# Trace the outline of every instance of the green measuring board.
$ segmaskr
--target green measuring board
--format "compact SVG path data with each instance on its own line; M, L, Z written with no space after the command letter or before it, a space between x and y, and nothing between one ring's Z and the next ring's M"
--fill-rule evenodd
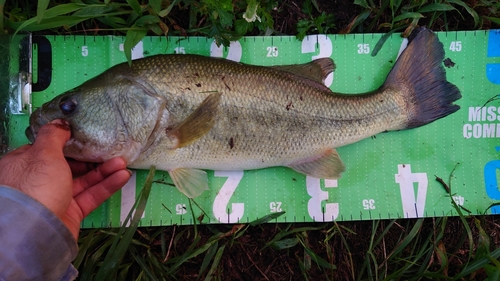
M500 30L468 32L437 32L446 52L447 78L461 89L463 97L457 102L462 108L456 113L420 128L396 132L383 133L348 146L339 148L338 152L345 163L347 170L339 180L325 180L307 177L284 167L245 171L208 171L210 189L195 199L193 204L172 185L168 173L158 170L141 226L194 224L193 218L201 218L203 223L228 223L249 222L275 212L286 212L273 221L282 222L311 222L428 217L457 215L451 199L463 207L463 213L480 214L500 214L500 206L489 207L500 200L499 180L500 164L500 102L491 98L500 97ZM399 35L390 36L376 56L370 55L383 34L354 34L349 35L312 35L301 41L289 36L275 37L245 37L227 47L218 47L212 39L197 37L146 37L132 50L134 59L156 54L185 53L221 57L250 64L275 65L304 63L320 57L332 57L338 68L326 83L334 92L349 93L363 93L379 88L406 43ZM33 38L32 75L34 84L31 97L33 110L57 95L76 86L118 63L125 61L123 50L124 37L106 36L48 36ZM129 211L145 180L148 171L135 171L131 181L119 192L83 221L83 227L119 226ZM28 114L21 110L9 116L9 147L16 147L27 142L23 132L28 125ZM439 176L447 182L454 167L450 196L434 177ZM24 87L11 85L12 91L19 91ZM16 46L11 54L23 54Z

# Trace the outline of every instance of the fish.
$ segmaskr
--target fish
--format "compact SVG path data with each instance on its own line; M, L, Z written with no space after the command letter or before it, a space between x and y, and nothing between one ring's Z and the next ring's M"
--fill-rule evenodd
M147 169L154 165L157 169L167 171L178 190L190 198L195 198L209 188L206 170L248 170L279 166L288 167L298 172L315 178L338 179L346 169L336 149L383 132L417 128L447 116L461 109L455 102L461 98L461 92L455 85L447 81L443 65L444 49L435 33L426 28L420 28L411 34L408 45L396 61L383 84L377 90L360 94L348 94L334 93L323 83L328 75L334 71L335 65L331 58L321 58L305 64L268 67L245 64L224 59L185 54L164 54L134 60L131 66L126 63L116 65L97 76L47 102L32 113L26 135L33 143L40 127L54 119L65 119L71 127L71 137L62 151L66 157L88 162L103 162L117 156L123 157L130 168Z

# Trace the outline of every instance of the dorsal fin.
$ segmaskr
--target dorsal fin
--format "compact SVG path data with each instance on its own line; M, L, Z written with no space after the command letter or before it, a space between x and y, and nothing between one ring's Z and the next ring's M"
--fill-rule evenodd
M321 58L305 64L286 65L278 66L273 66L273 68L284 71L289 72L301 77L323 84L328 75L335 70L335 64L331 58Z

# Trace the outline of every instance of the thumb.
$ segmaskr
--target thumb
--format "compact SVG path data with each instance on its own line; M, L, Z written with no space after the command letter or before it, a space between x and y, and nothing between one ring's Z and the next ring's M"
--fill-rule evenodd
M47 148L51 147L56 149L61 150L69 139L71 135L70 127L67 121L60 119L56 119L41 127L33 144L34 147Z

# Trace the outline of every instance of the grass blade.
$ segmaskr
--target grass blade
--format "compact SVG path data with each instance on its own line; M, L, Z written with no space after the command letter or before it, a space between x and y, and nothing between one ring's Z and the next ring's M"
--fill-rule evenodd
M307 246L305 241L302 240L304 239L298 238L299 241L303 247L305 251L311 258L313 260L317 263L316 264L326 269L333 269L333 270L337 268L335 265L331 264L319 256ZM297 236L302 237L302 235L299 235Z
M416 12L421 13L425 13L430 12L445 11L455 10L457 9L448 4L438 3L434 3L425 6L421 8Z
M420 13L414 12L409 12L402 14L396 17L395 17L393 21L396 22L406 19L410 18L413 19L417 18L421 18L425 17Z
M136 0L127 0L127 2L133 10L135 12L140 15L142 13L142 9L138 1Z
M485 16L484 18L492 22L500 25L500 18L495 17L491 17Z
M44 17L44 14L48 7L50 0L38 0L36 21L38 23L40 23Z
M162 3L162 0L149 0L149 5L153 10L157 15L160 12Z
M251 222L250 223L251 226L256 226L261 224L266 223L281 216L287 212L283 211L282 212L270 213L272 214L265 215L265 216Z
M343 29L338 33L343 34L348 34L356 27L361 24L371 15L372 11L368 9L364 11L357 16L355 18L346 28Z
M92 229L85 237L83 243L79 243L79 249L77 258L74 260L73 264L75 268L79 268L82 263L82 262L85 257L93 239L97 229Z
M138 199L129 213L113 242L110 249L103 262L96 276L96 280L109 280L113 279L120 263L128 248L132 240L132 238L138 226L147 203L153 181L156 168L152 166L146 179L144 186L141 191ZM130 221L130 225L128 228L127 225Z
M461 0L448 0L449 4L450 3L456 4L462 7L473 17L474 21L474 27L477 27L479 23L479 16L475 10L470 7L465 3Z
M295 246L299 243L299 239L297 238L285 238L287 239L280 240L275 242L270 245L271 247L272 248L276 250L281 250L294 247Z
M218 266L222 257L222 255L226 246L225 244L218 249L211 267L205 279L205 281L209 281L210 280L214 277L214 273Z
M124 45L124 52L126 57L129 64L130 66L132 63L132 50L146 35L148 31L148 29L144 28L138 28L135 26L133 26L132 29L129 29L126 34Z
M158 13L158 16L163 17L167 16L171 11L173 7L179 3L181 1L179 0L174 0L167 8L163 10Z
M204 258L199 271L197 280L199 278L208 266L210 263L210 262L216 253L218 249L218 242L216 242L209 248Z
M387 40L387 39L391 37L393 33L400 30L404 28L406 26L402 26L394 29L383 35L382 36L373 49L372 53L371 54L372 57L375 57L381 49Z
M48 19L54 17L70 13L76 11L82 7L82 5L73 3L67 4L61 4L49 9L44 12L44 19ZM21 31L25 30L28 31L33 31L26 29L26 27L35 24L37 21L37 17L36 17L20 22L9 22L10 27L16 30L14 35ZM36 26L34 30L43 30L47 28L37 28Z
M492 261L489 259L498 259L500 256L500 248L495 249L490 255L484 256L466 266L460 273L455 276L452 280L458 280L465 276L469 275L481 269Z

